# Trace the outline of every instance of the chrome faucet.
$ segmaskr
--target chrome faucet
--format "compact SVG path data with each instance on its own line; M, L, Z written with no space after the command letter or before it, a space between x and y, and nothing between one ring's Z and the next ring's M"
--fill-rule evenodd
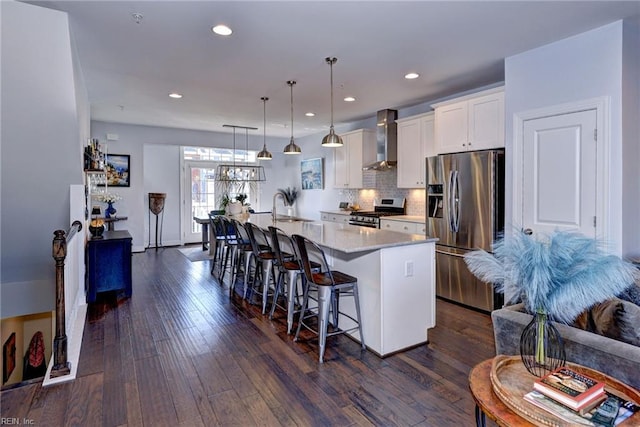
M273 197L272 216L273 221L275 222L277 217L276 208L276 200L278 196L281 196L284 202L285 201L286 201L285 195L281 192L279 192L279 191L275 193Z

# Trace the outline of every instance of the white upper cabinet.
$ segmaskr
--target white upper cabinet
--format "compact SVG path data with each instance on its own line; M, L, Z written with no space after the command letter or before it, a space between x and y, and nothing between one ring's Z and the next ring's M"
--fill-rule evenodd
M334 168L335 188L363 188L363 166L376 161L376 131L365 129L361 129L340 135L344 143L342 147L333 148L334 152Z
M434 112L428 113L397 120L398 128L397 163L397 188L424 188L425 184L426 164L425 158L435 155L434 134Z
M437 154L487 149L504 147L505 134L504 121L504 87L499 87L432 105L435 110L435 145Z

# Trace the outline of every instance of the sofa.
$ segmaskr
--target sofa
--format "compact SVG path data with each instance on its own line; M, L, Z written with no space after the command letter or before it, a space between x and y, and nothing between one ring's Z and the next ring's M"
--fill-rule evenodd
M595 369L619 380L635 388L640 390L640 307L627 301L618 300L601 307L595 316L589 313L577 319L575 325L584 329L559 323L554 324L562 337L564 342L567 361ZM523 312L523 304L516 304L496 310L491 313L494 330L496 354L519 355L519 343L522 330L532 319L531 315ZM627 323L625 327L632 336L629 340L637 345L600 335L602 330L591 332L585 329L593 329L593 317L602 317L602 312L618 314L622 311L626 317ZM599 329L606 329L612 325L605 326Z

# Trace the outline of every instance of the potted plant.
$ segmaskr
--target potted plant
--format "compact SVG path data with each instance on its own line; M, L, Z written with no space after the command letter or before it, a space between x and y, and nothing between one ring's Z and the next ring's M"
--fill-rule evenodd
M516 230L512 235L502 238L494 245L492 254L482 250L472 251L465 255L465 261L471 272L481 280L495 285L497 290L511 296L511 304L520 298L529 313L534 315L532 322L522 333L520 346L522 359L530 372L540 376L547 371L564 364L564 360L555 360L564 356L564 349L553 348L550 342L554 335L560 336L548 319L569 324L582 312L595 304L612 298L626 289L634 280L638 273L634 265L615 256L604 252L596 240L575 232L565 231L556 231L550 235L531 236ZM561 338L558 345L562 347Z
M288 187L285 189L277 189L284 197L284 203L287 208L287 212L288 216L294 216L294 205L297 199L298 195L298 190L294 187Z
M231 201L231 200L228 194L224 194L222 197L220 204L220 210L226 212L227 208L227 207Z

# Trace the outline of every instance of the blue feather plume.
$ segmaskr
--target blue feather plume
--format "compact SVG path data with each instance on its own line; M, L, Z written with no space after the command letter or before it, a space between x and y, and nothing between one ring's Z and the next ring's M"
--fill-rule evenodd
M541 309L559 322L571 323L581 312L595 304L614 297L628 287L640 275L634 265L601 250L596 240L575 232L557 231L548 236L542 235L538 238L527 235L520 231L515 231L513 235L498 240L493 248L493 254L480 250L470 252L465 255L465 261L470 271L481 280L493 284L498 291L521 297L527 310L531 313Z

